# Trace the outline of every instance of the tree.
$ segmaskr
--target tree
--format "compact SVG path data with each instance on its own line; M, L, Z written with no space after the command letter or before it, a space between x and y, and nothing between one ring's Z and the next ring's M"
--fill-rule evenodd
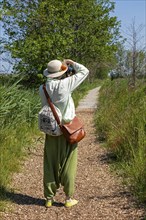
M16 71L33 75L37 73L42 73L43 69L46 68L46 63L50 60L55 58L60 59L67 57L74 59L79 62L85 63L90 68L92 63L94 63L94 69L107 62L110 62L117 47L116 46L119 34L119 24L117 21L116 17L110 17L110 12L114 10L114 3L109 0L81 0L74 1L72 0L67 1L41 0L3 0L3 12L2 20L4 24L5 32L10 38L5 42L5 48L11 52L13 58L17 58L18 63L14 66Z
M120 43L119 43L117 52L116 53L116 58L117 62L116 63L115 68L111 73L115 78L121 76L128 77L129 81L129 85L133 87L134 86L135 86L136 79L139 78L146 77L146 49L146 44L145 46L143 41L142 43L143 35L142 37L141 33L144 27L142 24L136 27L135 20L136 19L133 19L131 24L127 29L126 33L128 37L125 40L126 44L127 42L126 48L124 45L124 41Z
M143 46L143 44L141 41L143 38L143 36L141 36L141 33L144 27L142 24L136 27L135 19L133 19L131 24L128 28L127 33L128 37L127 42L130 46L130 48L127 53L127 66L129 70L129 73L131 70L130 77L130 85L135 86L136 78L138 77L146 74L146 62L145 64L146 56L146 45Z

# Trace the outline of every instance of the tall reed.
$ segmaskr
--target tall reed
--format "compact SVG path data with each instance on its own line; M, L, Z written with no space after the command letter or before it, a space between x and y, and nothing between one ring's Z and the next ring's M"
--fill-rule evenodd
M12 173L18 171L20 166L20 162L25 154L25 147L31 145L34 135L38 132L36 128L37 122L37 118L38 112L40 108L40 103L38 95L35 90L25 90L16 84L10 85L0 85L0 119L1 123L0 134L0 189L0 200L3 200L5 197L5 191L12 177Z

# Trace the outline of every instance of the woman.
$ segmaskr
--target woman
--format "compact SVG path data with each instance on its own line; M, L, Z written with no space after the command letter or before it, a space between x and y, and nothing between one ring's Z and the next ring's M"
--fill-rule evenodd
M44 195L46 199L45 207L49 207L52 206L56 192L60 185L61 184L63 186L66 197L65 206L70 207L77 204L79 202L73 198L75 181L77 165L77 144L72 145L68 143L63 135L58 136L54 136L46 135L44 151L44 177L43 181L44 185ZM62 122L69 122L74 118L75 114L75 108L73 100L71 94L85 79L89 73L88 69L82 65L73 61L69 59L67 59L62 62L58 60L53 60L49 62L46 70L44 70L44 74L47 78L46 85L46 89L52 101L57 108L61 111L62 117ZM44 93L42 84L40 87L40 94L42 105L43 106L47 104L47 100ZM71 66L75 72L73 75L67 77L66 72L67 74L68 66Z

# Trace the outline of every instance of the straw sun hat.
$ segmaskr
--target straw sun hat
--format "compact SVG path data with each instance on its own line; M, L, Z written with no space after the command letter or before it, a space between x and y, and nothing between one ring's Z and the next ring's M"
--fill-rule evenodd
M52 78L54 78L58 77L62 75L66 72L68 68L67 65L63 64L62 63L61 61L57 60L53 60L49 62L47 66L47 70L46 68L43 73L44 75L44 76Z

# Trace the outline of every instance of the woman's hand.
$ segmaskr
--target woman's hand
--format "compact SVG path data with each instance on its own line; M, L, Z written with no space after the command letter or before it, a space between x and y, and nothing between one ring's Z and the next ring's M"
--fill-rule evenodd
M69 59L66 59L62 62L65 63L67 65L73 65L75 62L73 60Z

